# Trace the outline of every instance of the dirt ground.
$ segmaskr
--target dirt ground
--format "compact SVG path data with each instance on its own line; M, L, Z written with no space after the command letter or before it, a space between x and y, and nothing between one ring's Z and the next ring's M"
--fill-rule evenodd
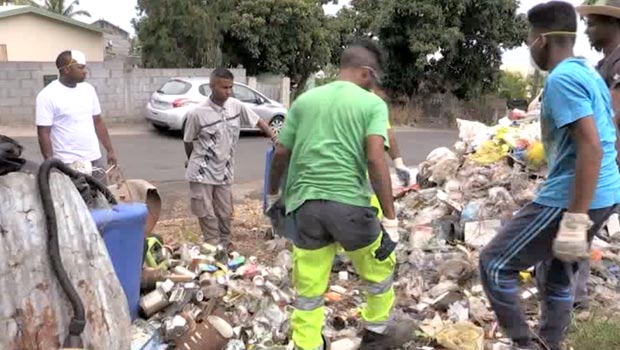
M263 264L269 264L275 256L272 251L267 250L269 238L270 224L262 212L262 204L260 200L247 198L234 206L231 240L235 250L245 256L256 256ZM162 236L166 244L174 246L185 243L194 244L202 243L201 232L196 218L188 215L187 201L181 198L172 207L171 211L166 214L169 219L160 220L154 231L158 235Z

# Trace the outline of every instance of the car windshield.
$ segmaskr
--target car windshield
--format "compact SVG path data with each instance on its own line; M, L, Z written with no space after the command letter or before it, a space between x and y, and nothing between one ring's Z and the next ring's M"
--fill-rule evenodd
M191 86L189 83L183 81L177 80L170 80L163 85L157 92L161 94L168 95L182 95L186 93L190 90Z

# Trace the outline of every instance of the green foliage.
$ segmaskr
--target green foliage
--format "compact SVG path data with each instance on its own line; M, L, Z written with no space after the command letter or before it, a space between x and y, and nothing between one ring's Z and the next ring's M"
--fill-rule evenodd
M316 0L238 0L231 18L231 25L225 36L225 53L232 65L242 64L250 75L255 75L266 72L283 74L290 77L294 86L303 87L311 73L318 71L329 62L333 37L327 28L327 20L320 5Z
M338 79L338 77L339 71L337 66L331 65L329 65L323 69L324 76L323 77L315 79L315 85L316 87L324 85L333 82Z
M139 19L133 22L141 44L143 64L147 67L164 67L243 66L250 75L273 73L289 76L297 90L301 91L310 74L318 71L330 63L336 65L345 46L358 38L372 38L380 41L386 51L388 59L385 68L385 88L394 95L407 96L429 92L453 92L457 97L467 99L497 90L502 51L520 45L526 36L526 23L523 15L516 15L518 5L516 0L353 0L335 16L325 16L321 5L338 2L333 0L138 0Z
M310 74L319 70L329 61L333 36L327 28L327 19L318 0L138 0L138 8L141 18L133 22L142 45L143 64L147 67L173 67L234 66L243 65L249 75L257 75L263 73L275 73L289 76L295 86L303 86Z
M86 11L82 10L77 10L76 7L79 6L80 2L79 0L73 0L70 4L66 5L64 0L45 0L44 4L40 5L38 1L30 0L15 0L11 2L16 5L27 5L41 8L46 10L52 12L63 15L68 17L81 16L91 17L90 13Z
M141 45L143 65L148 68L193 68L207 66L212 67L222 65L220 47L223 41L223 32L229 25L229 12L232 8L230 2L219 0L138 0L137 8L140 17L132 22Z
M528 95L529 85L528 79L524 77L520 73L510 72L500 72L499 93L499 97L506 99L528 99Z
M409 96L418 93L450 91L460 98L471 98L497 89L502 51L521 45L526 36L527 27L524 15L517 15L518 2L511 0L447 0L439 2L434 0L352 0L352 9L342 10L339 16L352 25L341 39L350 41L360 37L378 38L389 57L386 67L386 88L394 94Z

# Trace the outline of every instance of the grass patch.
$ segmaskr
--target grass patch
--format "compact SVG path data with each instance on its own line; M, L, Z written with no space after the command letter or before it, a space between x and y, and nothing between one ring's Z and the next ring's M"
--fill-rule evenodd
M568 336L568 345L577 350L603 350L620 349L620 315L609 315L602 311L597 311L592 313L590 317L584 321L578 321L574 320Z

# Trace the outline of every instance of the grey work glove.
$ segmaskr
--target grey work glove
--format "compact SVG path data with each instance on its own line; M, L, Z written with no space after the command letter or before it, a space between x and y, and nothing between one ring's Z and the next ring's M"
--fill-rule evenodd
M267 197L267 207L265 211L267 213L275 206L280 199L281 198L281 194L279 193L274 195L268 194Z
M396 173L400 181L402 186L406 187L410 186L411 180L411 175L409 169L405 165L402 158L398 158L393 160L396 172Z
M575 262L581 260L589 259L590 255L590 249L588 241L588 231L593 224L590 220L588 214L582 214L565 212L561 221L557 236L553 243L553 252L555 257L560 260L566 262Z
M391 240L396 243L399 241L399 234L398 230L399 226L399 222L397 218L392 220L385 217L381 220L381 224L383 227L385 231L390 237Z

